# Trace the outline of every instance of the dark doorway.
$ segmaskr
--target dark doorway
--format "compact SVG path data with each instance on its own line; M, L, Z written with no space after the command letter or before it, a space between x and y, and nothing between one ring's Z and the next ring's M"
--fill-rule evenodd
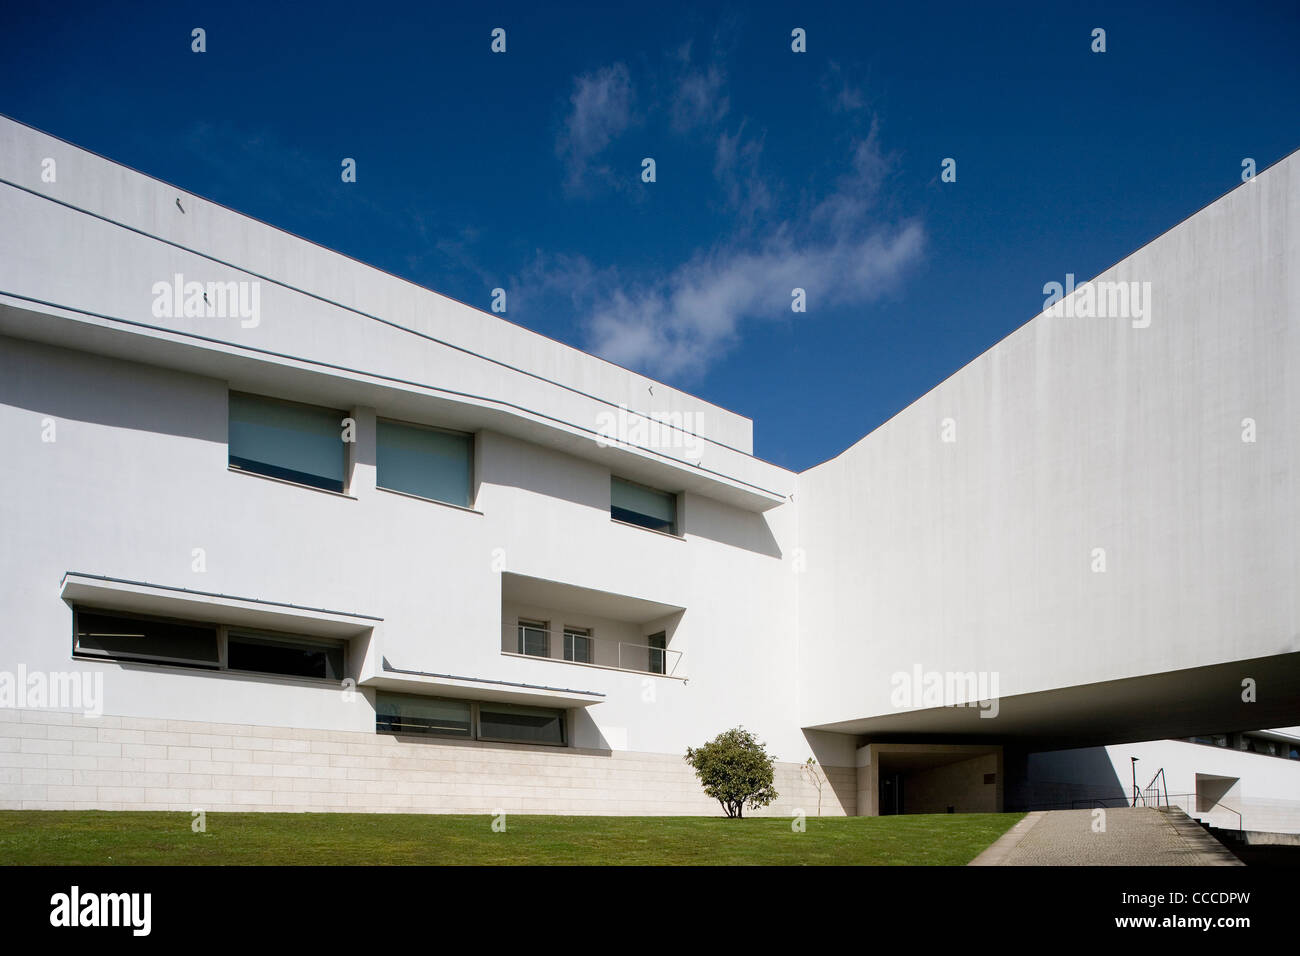
M880 781L879 806L879 815L894 815L904 813L904 792L903 775L899 773L882 774Z

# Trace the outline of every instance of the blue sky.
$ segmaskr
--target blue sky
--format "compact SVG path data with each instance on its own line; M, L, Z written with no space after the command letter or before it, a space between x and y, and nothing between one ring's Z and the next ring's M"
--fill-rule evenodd
M485 310L495 286L509 290L507 319L649 374L755 419L755 454L800 471L838 453L1039 312L1045 282L1093 276L1239 183L1244 157L1264 168L1300 145L1300 3L1068 4L739 4L702 10L694 5L436 4L186 4L131 4L131 16L71 4L11 6L0 39L0 112ZM807 289L807 312L791 312L790 288ZM191 28L206 29L207 53L190 52ZM341 182L342 158L357 159L357 183ZM492 28L506 29L506 53L490 52ZM806 30L807 53L791 52L792 28ZM657 182L641 182L643 158L655 158ZM956 159L957 182L940 181L944 158ZM1095 27L1106 29L1106 53L1090 51Z

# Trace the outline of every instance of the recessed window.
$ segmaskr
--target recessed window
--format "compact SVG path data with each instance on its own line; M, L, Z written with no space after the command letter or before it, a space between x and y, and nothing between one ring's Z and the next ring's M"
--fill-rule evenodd
M479 703L479 738L515 742L560 745L565 743L565 711L494 703Z
M342 440L344 412L235 392L229 394L229 465L242 470L336 492L344 491L346 447Z
M647 637L647 670L651 673L662 675L666 673L666 632L658 632Z
M77 609L74 615L74 654L115 660L163 663L212 668L220 667L218 627L180 623L162 619L121 615L108 612Z
M618 478L611 477L611 517L620 521L675 535L677 531L677 496Z
M473 435L384 420L377 422L377 445L376 480L379 487L467 508L471 506L472 480Z
M260 633L229 631L227 638L227 669L282 675L334 680L342 680L344 676L344 647L341 642L276 636Z
M468 701L427 697L378 691L376 695L376 728L378 732L435 735L467 738L472 736L472 704Z
M518 625L518 653L532 656L549 657L549 624L543 622L521 621Z
M346 646L345 641L274 632L254 631L206 622L180 621L99 609L78 607L74 609L74 655L118 661L174 665L338 682L346 677Z
M564 660L583 663L592 663L592 643L591 632L587 629L566 627L564 631Z

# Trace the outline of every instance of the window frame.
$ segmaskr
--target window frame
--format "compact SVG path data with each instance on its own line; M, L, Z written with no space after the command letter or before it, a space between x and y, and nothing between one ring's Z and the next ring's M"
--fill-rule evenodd
M569 663L594 664L594 636L593 629L588 627L577 627L565 625L563 629L563 659ZM576 657L577 645L577 639L586 642L586 658L581 660Z
M375 489L423 501L430 502L469 511L474 511L476 502L476 464L478 436L476 432L469 432L438 426L398 419L376 416L374 421L375 455ZM468 467L466 504L434 498L381 484L379 476L380 432L380 424L387 424L445 434L467 439L468 445Z
M528 746L569 747L569 713L567 708L552 708L497 701L477 701L474 706L475 730L475 739L481 741ZM482 714L485 704L491 713L494 707L516 708L546 711L554 711L559 717L561 738L558 742L535 740L522 740L514 738L489 736L482 733Z
M273 396L227 388L227 430L226 439L228 468L239 473L253 475L295 486L350 497L351 473L351 459L348 443L342 440L343 421L354 416L350 410L340 409ZM316 482L285 476L292 469L283 469L269 463L259 463L279 474L236 463L231 447L230 435L231 413L231 398L236 395L268 403L335 413L339 418L339 452L342 464L342 477L337 488L332 480L323 478ZM313 477L303 472L292 471L294 475ZM239 460L259 464L251 459L246 459L241 456Z
M72 659L79 660L171 668L276 681L302 682L335 688L352 676L352 647L347 639L322 637L237 625L233 626L210 621L73 604ZM78 642L80 616L83 612L126 620L141 620L211 630L214 634L217 658L214 663L137 655L112 656L79 649ZM342 678L319 677L230 668L228 646L231 630L238 636L262 637L273 641L320 646L338 646L342 652Z
M518 654L526 657L546 659L551 659L550 636L550 623L524 618L518 618L516 626ZM528 652L524 634L525 629L538 630L544 634L544 654L533 654Z
M324 682L336 685L349 676L348 667L349 643L344 639L309 636L240 626L218 625L220 633L220 643L222 670L237 674L251 674L300 680ZM251 670L232 667L229 662L229 644L231 637L249 639L248 643L292 645L341 651L340 677L318 677L269 671Z
M657 676L667 676L667 661L668 637L666 629L645 636L648 653L647 658L647 668L648 672ZM657 639L662 639L662 646L657 646L652 642ZM652 662L657 658L658 664L658 670L654 669Z
M682 517L682 493L652 486L610 472L610 517L613 522L627 526L634 527L680 540L684 539ZM614 481L640 488L672 500L672 516L671 530L665 530L615 516L614 512L613 489Z
M376 689L374 702L376 723L375 733L392 736L476 742L501 743L519 746L571 747L569 709L561 707L554 708L535 705L516 704L506 701L490 701L419 694L381 689ZM382 694L389 694L393 696L461 703L465 704L469 711L469 727L467 733L440 732L431 730L420 731L380 729L379 724L380 713L378 697ZM484 735L482 731L482 714L485 707L489 713L500 712L498 708L520 708L554 713L559 719L561 739L557 742L538 740L523 740L515 738Z
M476 739L477 719L477 702L468 699L416 694L398 691L391 691L381 688L376 690L374 703L376 723L376 733L394 736L406 736L419 738L434 737L443 739L466 740L472 741ZM379 698L381 694L401 697L459 703L465 703L468 711L468 726L465 733L429 730L423 731L380 729L378 725L380 717Z
M182 668L207 671L220 671L224 669L224 649L219 625L180 618L73 604L72 659ZM80 648L79 641L81 630L80 621L83 613L129 621L143 621L182 626L212 631L217 660L211 662L145 654L123 655L106 654Z

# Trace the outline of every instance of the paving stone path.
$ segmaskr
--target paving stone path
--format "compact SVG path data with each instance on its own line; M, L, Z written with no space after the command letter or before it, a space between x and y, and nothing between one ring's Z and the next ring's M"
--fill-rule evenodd
M979 856L970 865L1062 865L1221 866L1242 865L1236 857L1180 810L1159 810L1152 808L1109 808L1099 817L1094 810L1042 811L1031 813Z

